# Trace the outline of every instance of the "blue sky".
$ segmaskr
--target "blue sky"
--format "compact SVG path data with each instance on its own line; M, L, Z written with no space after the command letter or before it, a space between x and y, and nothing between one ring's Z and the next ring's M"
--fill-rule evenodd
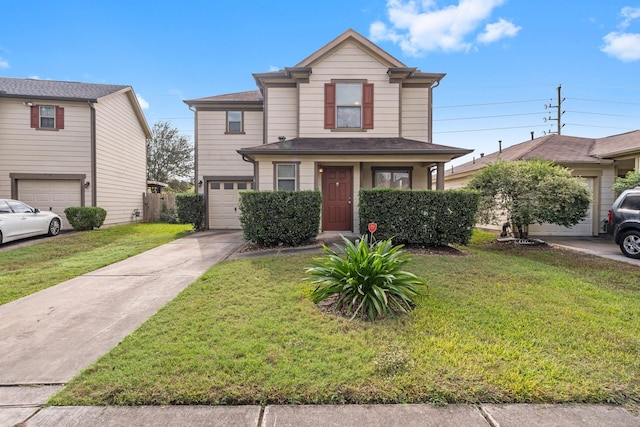
M252 74L294 65L351 27L406 64L424 71L448 74L434 92L434 143L474 149L474 153L454 162L454 165L498 150L498 139L506 147L530 139L532 130L537 137L557 130L555 120L545 122L543 118L556 117L555 110L544 105L558 105L557 86L562 84L563 135L599 137L640 129L640 0L448 0L356 0L290 1L284 0L224 2L220 1L60 0L56 2L1 0L3 20L0 30L0 76L132 85L139 97L150 126L158 120L168 120L184 134L193 137L193 115L181 100L256 89Z

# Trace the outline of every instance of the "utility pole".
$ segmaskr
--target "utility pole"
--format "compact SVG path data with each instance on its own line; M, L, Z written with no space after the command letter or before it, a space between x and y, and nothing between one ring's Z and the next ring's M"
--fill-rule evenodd
M562 110L562 104L565 99L561 95L561 84L557 88L557 105L545 104L545 109L550 109L554 108L557 109L557 118L551 118L551 112L549 112L549 116L543 119L545 122L550 121L557 121L556 126L557 130L558 131L554 132L550 129L547 133L551 134L555 133L561 136L561 129L565 125L561 123L561 117L566 112Z

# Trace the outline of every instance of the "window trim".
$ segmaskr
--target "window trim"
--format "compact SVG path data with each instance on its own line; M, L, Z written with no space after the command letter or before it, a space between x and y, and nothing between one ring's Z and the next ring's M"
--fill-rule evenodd
M324 128L339 132L365 132L369 129L374 129L374 84L370 83L366 80L332 80L331 83L325 83L324 90ZM361 120L360 127L337 127L337 84L354 84L362 84L362 93Z
M32 105L30 108L30 127L39 130L59 130L64 129L64 107L48 104L43 104L41 105ZM52 118L50 117L43 117L41 113L43 107L48 107L53 108L53 122L54 122L52 127L46 126L42 126L42 118Z
M392 181L393 179L393 173L400 172L404 172L408 173L409 177L409 189L413 189L413 167L409 166L407 167L401 166L387 167L383 167L371 167L372 175L372 188L386 188L388 187L376 187L376 174L380 172L388 172L392 174ZM390 188L394 187L389 187Z
M225 110L225 121L226 125L225 130L225 134L230 134L234 135L245 134L244 127L244 121L245 123L244 114L244 110ZM230 123L235 123L238 121L233 121L233 122L229 120L229 113L240 113L240 131L230 131Z
M273 162L273 168L274 185L273 187L275 191L299 191L299 186L300 178L299 180L300 166L299 168L300 162L282 161L277 162ZM280 179L278 175L280 165L294 166L294 190L280 190L279 185ZM291 180L291 178L286 178L286 180Z

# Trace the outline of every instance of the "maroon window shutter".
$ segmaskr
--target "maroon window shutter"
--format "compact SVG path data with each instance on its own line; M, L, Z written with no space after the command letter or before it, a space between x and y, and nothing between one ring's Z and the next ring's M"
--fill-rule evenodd
M39 128L39 106L34 105L30 107L30 127L33 128Z
M56 129L64 129L64 108L62 107L56 107L55 110L55 117Z
M363 129L373 129L373 86L372 82L367 84L363 84L363 109L362 118L363 122L362 125Z
M324 89L324 129L335 129L336 125L336 92L335 83L326 83Z

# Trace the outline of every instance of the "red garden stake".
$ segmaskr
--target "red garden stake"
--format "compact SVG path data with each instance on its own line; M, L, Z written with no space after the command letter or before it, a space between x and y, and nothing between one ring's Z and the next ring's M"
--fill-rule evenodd
M373 233L377 230L377 223L369 223L368 225L369 237L369 241L372 246L373 244L374 237Z

